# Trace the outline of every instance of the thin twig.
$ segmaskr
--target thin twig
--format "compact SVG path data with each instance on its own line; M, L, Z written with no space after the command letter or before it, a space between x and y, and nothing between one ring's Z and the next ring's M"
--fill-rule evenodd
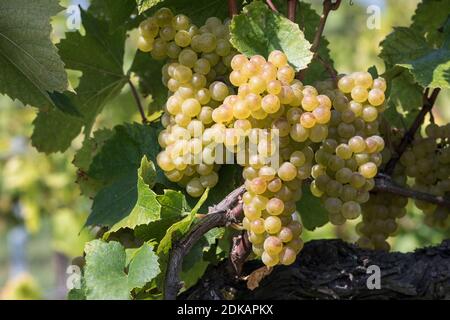
M297 2L297 0L287 0L288 2L288 17L291 21L295 22L296 20Z
M396 151L396 155L392 157L390 161L387 164L384 173L391 175L393 172L397 163L404 152L413 140L416 133L420 126L423 124L426 114L430 112L434 105L440 91L440 88L435 88L428 98L429 89L427 88L423 96L423 105L419 113L416 117L414 121L408 131L404 135Z
M415 199L423 201L450 208L450 199L445 197L433 195L431 194L418 191L405 187L399 186L392 181L391 177L385 174L379 174L375 179L375 186L373 191L386 192L409 198Z
M277 8L276 7L271 0L266 0L267 5L269 6L272 11L277 12L278 12Z
M237 1L235 0L228 0L228 3L229 15L231 19L234 15L238 14L238 10Z
M331 64L327 61L322 58L316 53L314 57L315 58L323 65L329 74L332 79L333 79L335 86L337 86L337 72Z
M142 123L146 124L147 122L148 124L148 120L145 113L144 108L141 101L140 96L136 88L132 82L131 79L128 79L128 82L130 86L132 94L133 95L135 100L142 119Z
M170 253L164 288L164 298L167 300L175 300L179 291L182 287L179 277L181 270L184 257L190 251L197 241L201 239L205 233L214 228L226 226L239 220L242 215L242 203L240 203L240 199L245 190L244 186L241 186L233 191L218 204L209 209L209 213L196 224L188 234L174 244Z
M328 16L330 12L338 9L340 5L341 1L342 0L336 0L334 3L330 0L324 0L323 5L323 10L315 36L311 49L312 52L317 52L318 48L319 48L320 42Z

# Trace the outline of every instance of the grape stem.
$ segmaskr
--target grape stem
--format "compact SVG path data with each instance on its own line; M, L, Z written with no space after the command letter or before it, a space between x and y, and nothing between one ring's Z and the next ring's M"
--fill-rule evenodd
M277 12L278 12L277 8L276 7L271 0L266 0L267 5L269 6L272 11Z
M236 0L228 0L228 3L229 15L231 19L234 15L238 14L238 9Z
M342 0L337 0L334 2L331 0L324 0L323 5L323 10L315 36L312 46L310 50L313 52L317 52L318 49L320 44L321 39L327 19L330 12L330 11L334 11L338 9L340 5L341 1Z
M214 228L227 226L240 220L243 214L243 206L240 198L245 191L244 185L233 191L228 195L218 204L209 208L207 215L201 219L192 228L188 234L173 244L170 254L164 287L164 298L167 300L175 300L179 291L183 285L179 278L183 262L184 257L201 238L210 230ZM239 270L239 263L243 264L248 255L246 249L249 245L248 240L245 240L245 236L242 236L241 240L235 239L234 244L238 249L234 249L235 253L230 255L230 263L235 270Z
M332 65L327 61L320 57L320 56L317 52L314 57L316 59L323 65L333 80L335 85L337 86L337 72Z
M148 123L148 120L145 113L144 108L141 101L140 96L136 88L132 82L131 79L128 79L128 82L130 86L132 94L136 102L136 104L142 119L142 123L144 124Z
M288 19L289 19L294 22L295 22L296 18L297 4L297 0L287 0L288 2Z
M423 201L450 208L450 199L440 196L436 196L431 194L418 191L405 187L401 187L394 183L389 175L379 173L375 179L375 186L373 191L386 192L409 198Z
M388 162L384 171L385 174L392 175L396 165L402 155L414 139L414 137L417 131L423 123L426 115L430 112L434 105L440 91L440 88L435 88L429 97L429 88L427 88L424 93L423 98L423 105L419 113L416 117L414 121L408 131L404 135L397 150L396 155L391 158L389 162Z

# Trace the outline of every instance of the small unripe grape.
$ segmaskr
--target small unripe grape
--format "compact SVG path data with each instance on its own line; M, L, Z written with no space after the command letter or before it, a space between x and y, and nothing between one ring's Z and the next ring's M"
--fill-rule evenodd
M373 81L373 83L372 87L380 90L384 92L385 90L386 92L386 82L384 78L379 77Z
M277 75L277 79L286 84L288 84L292 82L295 76L295 72L293 68L287 65L286 66L282 66L282 67L278 69Z
M167 53L167 42L157 37L153 43L153 48L151 52L152 57L156 60L161 60L165 58Z
M241 54L237 54L239 55L234 56L231 62L231 66L233 70L241 70L244 65L248 62L248 60L245 55Z
M217 101L222 101L228 96L229 92L227 85L222 82L219 81L215 81L210 85L209 90L211 94L212 99L216 100Z
M365 139L360 136L357 136L353 137L349 140L348 145L351 151L355 153L360 153L365 151L366 147Z
M287 63L288 62L287 57L283 52L278 50L274 50L269 54L268 61L274 65L279 68L285 66Z
M353 201L348 201L344 203L343 204L341 210L341 215L342 213L343 217L349 220L356 219L361 213L361 207L357 202Z
M319 106L319 102L316 96L314 95L304 95L303 99L302 100L302 106L304 110L308 111L312 111Z
M276 216L270 216L266 218L264 223L266 232L270 234L274 234L278 233L281 229L281 225L282 226L280 218Z
M374 88L375 89L370 90L368 96L368 101L371 105L375 106L379 106L384 103L385 97L384 93L382 90Z
M199 197L203 194L204 190L204 188L198 178L193 178L195 179L190 180L186 186L186 190L189 195L193 197Z
M304 127L299 123L298 123L296 124L295 124L291 127L290 136L294 141L299 142L303 142L307 140L309 136L310 132L310 130Z
M353 174L350 180L350 184L355 188L358 189L364 186L366 182L366 180L361 174L357 173L353 173Z
M274 192L274 193L279 191L281 188L283 184L280 178L274 178L273 180L268 183L268 187L267 187L269 191Z
M195 63L193 69L194 67L194 71L200 74L205 75L209 73L211 68L210 64L208 60L204 58L199 58Z
M345 93L350 93L355 85L354 79L352 77L348 76L343 76L338 82L338 89Z
M264 80L264 79L259 76L251 76L249 80L249 84L251 92L257 94L261 94L266 88L266 84Z
M284 181L289 181L294 180L297 174L297 169L292 163L288 162L284 162L280 167L278 170L278 176Z
M270 255L265 251L264 251L261 256L261 259L264 264L268 267L272 267L278 264L279 263L279 259L278 255Z
M344 184L347 183L349 183L353 173L349 168L344 168L346 167L342 168L337 171L335 176L337 181Z
M329 197L328 199L327 197L324 203L324 206L327 211L331 213L338 213L341 211L342 205L342 201L338 198L333 197Z
M266 112L270 114L276 113L280 108L281 105L280 102L279 98L277 96L270 94L269 94L262 98L261 105L262 109Z
M356 72L352 74L352 78L354 79L355 85L360 86L366 89L370 88L372 86L373 80L371 74L368 72Z
M283 243L282 242L278 237L274 236L270 236L266 238L264 242L264 250L268 253L266 254L274 255L278 255L281 251L283 247ZM277 217L273 217L271 218L275 218Z
M191 98L190 98L186 100L185 100L182 105L181 107L184 114L191 117L195 117L196 116L200 113L201 107L200 103L195 99Z
M160 38L167 42L168 42L174 39L176 32L176 31L173 26L168 25L163 27L162 27L159 32Z
M290 265L294 263L296 259L296 254L297 254L295 250L289 247L284 247L286 248L283 248L279 255L279 263L286 266Z
M376 120L378 116L378 112L376 108L372 106L364 106L362 112L362 116L363 120L367 122L371 122Z
M306 163L306 159L305 154L301 151L295 151L291 154L290 161L294 166L299 167L305 164Z
M137 42L138 49L144 52L150 52L153 48L153 42L154 42L152 38L147 39L142 36L138 38L138 44Z
M250 222L250 225L251 231L255 233L256 234L263 234L265 231L265 221L261 217Z
M346 160L351 158L351 157L353 153L352 149L346 144L340 144L336 149L336 155L342 159Z
M375 177L377 173L377 167L374 163L370 162L367 162L359 167L359 172L364 178L369 179Z
M253 193L258 194L262 194L266 191L267 187L267 182L262 178L258 177L253 179L250 181L250 189Z
M321 124L317 124L317 125L311 128L309 138L310 136L311 141L317 143L323 141L328 135L328 126Z
M357 102L362 103L366 101L368 97L368 91L364 87L357 85L359 86L356 86L352 89L351 94L352 99L356 101Z
M216 47L216 51L215 51L219 56L224 57L230 54L231 48L231 46L228 40L222 39L218 39L217 42Z
M147 39L153 39L158 35L159 31L159 27L157 23L155 18L149 18L140 23L139 27L139 31L140 35Z
M292 230L288 227L282 227L280 231L277 235L277 236L282 242L287 243L291 241L294 237L294 234Z
M281 81L277 80L270 80L267 84L267 91L269 94L278 95L281 91L282 84Z
M243 75L241 71L237 70L235 70L231 72L229 77L230 81L234 86L238 87L242 85L248 81L247 77Z
M314 127L315 123L316 125L316 120L313 114L309 112L306 112L302 114L300 118L300 123L303 127L308 129Z
M284 208L284 202L281 200L277 198L271 198L267 203L266 207L266 211L271 215L279 215L283 212Z

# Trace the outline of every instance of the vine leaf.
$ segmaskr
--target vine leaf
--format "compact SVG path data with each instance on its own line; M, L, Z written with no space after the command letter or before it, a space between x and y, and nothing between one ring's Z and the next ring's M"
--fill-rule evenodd
M444 25L448 18L448 5L449 5L447 0L424 0L418 4L414 16L412 17L412 21L411 28L415 29L425 36L428 42L433 45L437 44L442 43L444 37L444 33L440 30Z
M272 11L263 3L259 1L255 1L245 7L242 14L236 15L233 19L230 27L231 35L231 42L236 49L242 53L248 56L259 54L268 57L269 53L274 50L281 50L287 55L289 62L297 71L306 68L313 58L313 54L310 50L311 45L297 25L281 15Z
M402 72L390 81L389 86L388 100L387 103L388 107L383 115L389 122L391 124L399 128L406 126L409 127L413 121L423 103L423 88L415 82L411 74L407 70L403 70Z
M0 92L6 94L13 99L18 99L24 103L43 109L50 109L56 105L48 93L57 92L64 92L68 87L68 81L63 62L59 56L56 48L50 40L51 29L50 18L58 13L62 9L56 0L29 1L25 0L2 0L0 6Z
M316 228L325 225L329 221L328 214L326 210L322 204L319 198L315 197L311 192L308 186L303 186L303 195L300 201L297 202L297 210L301 217L302 223L305 228L312 231Z
M34 131L32 137L32 143L40 151L48 153L64 151L69 147L73 139L77 137L83 127L85 134L89 136L93 123L105 104L119 93L127 81L127 77L123 74L123 67L124 45L126 37L126 30L121 28L113 33L109 33L108 23L97 19L88 12L81 10L82 22L87 34L83 37L78 31L65 34L67 38L62 40L58 47L60 54L68 69L79 70L82 74L79 85L76 89L76 93L65 93L72 103L82 115L82 118L72 116L55 109L45 112L41 110L34 122Z
M136 288L141 288L154 279L160 272L158 258L149 244L145 244L134 252L129 265L127 265L127 258L125 248L118 242L112 241L107 243L101 240L94 240L86 244L85 250L86 256L86 265L84 273L85 293L88 300L104 299L127 300L131 298L130 291ZM124 270L128 267L128 275Z
M134 212L140 217L139 210L148 210L148 214L155 215L148 219L156 219L159 206L156 200L156 195L145 182L146 178L142 176L143 171L137 172L142 165L143 157L154 162L158 151L156 129L142 124L116 126L114 135L105 142L100 152L94 157L86 174L87 176L103 183L105 187L99 191L94 200L91 214L87 221L86 225L102 225L111 226Z
M408 69L419 84L424 87L439 88L450 88L450 27L446 26L445 31L446 39L440 48L435 48L431 46L420 32L414 29L403 27L397 27L381 44L383 48L379 56L389 65L396 65Z
M127 24L131 20L130 18L136 8L136 2L133 0L93 0L89 9L90 12L98 18L108 21L109 25L110 32L114 32L118 28ZM131 24L130 27L134 27L134 24Z

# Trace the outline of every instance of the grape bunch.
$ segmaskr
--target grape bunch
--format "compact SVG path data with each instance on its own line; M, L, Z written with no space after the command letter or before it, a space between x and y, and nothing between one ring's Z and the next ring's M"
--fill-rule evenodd
M323 140L315 154L315 164L312 168L311 172L313 180L310 186L312 194L322 199L324 206L329 213L329 219L332 224L339 225L359 217L362 211L361 205L367 202L370 197L369 192L374 186L374 179L382 162L382 157L381 153L384 148L384 140L379 134L379 113L383 111L384 95L386 84L383 78L373 79L369 72L356 72L341 77L338 82L338 88L335 89L326 83L318 86L324 94L332 99L332 106L327 139Z
M431 123L425 129L425 137L417 134L412 144L403 154L400 159L400 163L406 167L406 175L414 179L413 189L432 194L436 196L450 196L450 125L441 126ZM448 208L419 200L415 200L415 205L425 213L425 221L428 225L442 227L448 227L450 211Z
M199 28L192 23L188 17L182 14L174 16L170 9L162 8L151 17L142 22L139 28L140 34L138 46L141 51L149 52L154 59L167 61L162 70L163 82L168 89L169 94L161 121L164 128L159 134L158 141L163 150L157 155L157 163L163 170L167 178L185 188L188 194L197 198L208 188L212 188L217 184L220 165L215 163L215 145L219 143L225 126L213 123L213 110L219 106L233 89L227 84L216 79L228 75L232 58L236 53L229 43L229 24L215 17L208 18L205 24Z

